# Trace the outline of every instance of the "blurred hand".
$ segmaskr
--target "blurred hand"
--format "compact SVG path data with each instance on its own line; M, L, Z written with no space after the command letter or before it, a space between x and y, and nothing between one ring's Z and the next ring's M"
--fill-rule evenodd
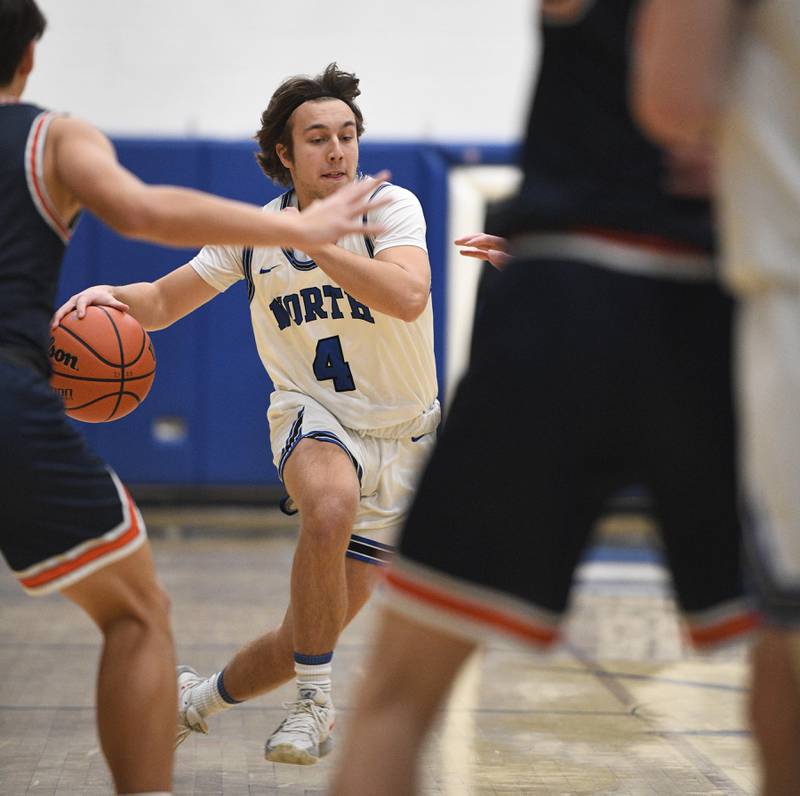
M462 255L490 262L496 269L501 270L511 261L510 244L506 239L496 236L481 233L460 237L453 242L457 245L471 248L459 249Z
M296 232L289 243L307 253L322 244L335 243L344 236L354 233L372 235L382 232L384 227L378 224L363 223L363 216L367 211L383 207L391 200L383 197L370 203L370 196L381 182L386 181L390 176L389 171L382 171L374 177L354 182L343 187L324 199L316 200L298 214Z
M56 311L51 321L51 328L57 327L64 316L73 310L77 312L78 319L82 319L85 315L87 307L91 305L99 305L112 307L123 312L129 311L129 306L115 298L113 294L113 287L109 285L99 285L90 287L72 296L60 307Z

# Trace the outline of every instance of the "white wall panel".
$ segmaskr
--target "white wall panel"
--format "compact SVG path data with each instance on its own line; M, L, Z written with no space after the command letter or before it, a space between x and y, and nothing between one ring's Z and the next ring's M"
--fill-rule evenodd
M315 73L333 59L362 78L362 107L372 139L511 140L519 136L527 100L534 47L534 0L401 0L392 3L385 0L288 0L282 3L262 0L39 0L50 25L38 50L38 63L26 94L29 99L85 117L110 133L239 137L252 135L270 93L283 78L294 73Z

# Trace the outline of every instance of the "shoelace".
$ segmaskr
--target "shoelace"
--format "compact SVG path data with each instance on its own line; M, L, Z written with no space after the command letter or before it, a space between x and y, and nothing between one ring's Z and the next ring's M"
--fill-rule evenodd
M317 729L322 730L325 724L327 707L319 705L311 699L293 701L283 703L283 708L291 711L281 724L279 729L304 735L313 741L313 730L307 726L307 718L310 714L313 719Z
M204 734L208 734L208 725L194 706L190 705L184 712L185 721L193 730Z
M179 699L182 708L181 712L184 723L193 730L204 734L208 734L208 726L199 712L191 702L191 694L194 684L183 687L179 695Z

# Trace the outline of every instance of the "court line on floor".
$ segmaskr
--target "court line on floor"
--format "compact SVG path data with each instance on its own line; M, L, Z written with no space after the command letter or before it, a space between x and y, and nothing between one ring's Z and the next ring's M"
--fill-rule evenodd
M723 790L727 796L748 796L745 792L732 780L711 760L691 744L684 735L653 729L652 734L661 737L677 752L682 756L712 785ZM622 683L618 682L614 674L607 671L576 648L566 643L565 646L581 664L585 666L608 692L629 710L632 716L646 724L651 723L635 710L638 701L634 696Z

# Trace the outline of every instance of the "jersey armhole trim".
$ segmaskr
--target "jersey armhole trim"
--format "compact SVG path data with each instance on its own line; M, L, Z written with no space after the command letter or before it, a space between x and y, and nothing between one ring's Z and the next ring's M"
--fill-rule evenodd
M30 195L35 206L44 220L65 244L69 243L71 236L69 226L58 213L46 189L44 177L44 155L46 139L50 123L57 115L50 111L44 111L35 117L30 129L25 150L25 172Z
M369 236L365 234L363 237L366 248L370 259L374 259L375 253L375 247L374 240ZM381 191L385 188L391 186L391 183L387 182L383 182L374 190L368 201L372 201L377 195ZM365 226L368 222L367 212L364 212L362 221Z

